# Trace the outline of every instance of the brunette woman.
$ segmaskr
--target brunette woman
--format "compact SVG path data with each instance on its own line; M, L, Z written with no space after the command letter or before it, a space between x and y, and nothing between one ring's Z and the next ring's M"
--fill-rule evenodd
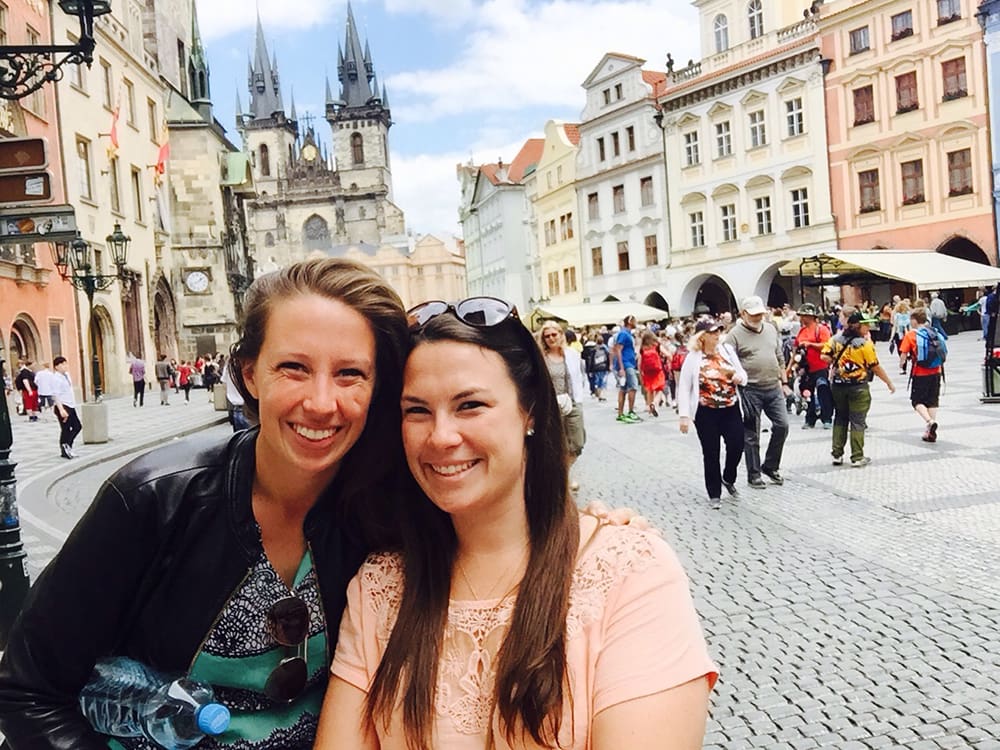
M402 435L407 461L417 485L399 508L405 537L401 554L371 555L351 585L317 742L317 748L403 750L561 747L571 750L693 750L702 746L709 694L716 677L677 557L661 538L630 526L612 527L577 511L568 492L565 456L560 447L562 421L543 355L507 304L478 298L452 306L434 302L411 311L414 345L404 372Z
M721 509L721 494L723 486L731 497L736 498L739 494L735 485L737 469L743 453L744 431L737 386L747 383L747 375L733 347L720 342L720 335L725 326L713 319L703 319L698 322L680 373L677 396L681 432L687 434L693 417L702 450L706 489L711 509ZM725 444L725 466L720 468L720 440Z

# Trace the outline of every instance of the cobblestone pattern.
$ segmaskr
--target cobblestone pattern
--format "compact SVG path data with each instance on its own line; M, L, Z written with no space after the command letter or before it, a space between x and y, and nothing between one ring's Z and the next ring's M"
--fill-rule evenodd
M942 441L931 446L920 441L921 426L903 391L891 397L876 383L867 453L875 460L869 468L832 467L829 462L830 432L801 430L794 422L782 467L787 484L754 491L740 478L741 498L714 512L707 508L697 438L680 435L673 414L633 426L614 423L612 409L590 402L584 410L589 441L573 473L582 486L579 500L600 499L611 505L632 504L659 526L685 562L712 651L721 670L705 747L730 750L749 748L1000 748L1000 702L994 678L1000 671L1000 576L1000 551L990 530L1000 529L1000 496L992 442L1000 424L1000 407L980 406L974 363L981 350L953 339L948 393L941 402ZM974 514L975 527L966 527L960 514Z

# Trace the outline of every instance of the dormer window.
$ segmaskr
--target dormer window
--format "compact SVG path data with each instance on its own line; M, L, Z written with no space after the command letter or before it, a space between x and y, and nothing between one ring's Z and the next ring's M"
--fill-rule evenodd
M720 14L715 17L713 26L714 28L714 36L716 53L725 52L729 48L728 31L728 22L727 18L724 14Z

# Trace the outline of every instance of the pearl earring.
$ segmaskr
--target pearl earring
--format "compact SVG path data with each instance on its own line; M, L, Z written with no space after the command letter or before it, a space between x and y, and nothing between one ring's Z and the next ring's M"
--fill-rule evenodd
M526 436L529 437L534 436L535 432L533 427L529 427L526 432Z

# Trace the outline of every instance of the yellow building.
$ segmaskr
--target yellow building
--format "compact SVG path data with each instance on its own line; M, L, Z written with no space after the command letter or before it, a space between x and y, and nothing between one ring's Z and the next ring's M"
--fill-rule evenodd
M836 217L841 249L925 249L980 262L996 262L991 185L988 104L983 36L973 0L835 0L818 7L822 52L829 67L826 84L833 211Z
M577 155L580 141L579 129L576 125L550 120L545 127L545 136L541 159L526 186L531 203L531 214L538 256L542 295L555 304L565 304L581 302L583 298L582 273L578 217L575 212L578 201L575 184Z

